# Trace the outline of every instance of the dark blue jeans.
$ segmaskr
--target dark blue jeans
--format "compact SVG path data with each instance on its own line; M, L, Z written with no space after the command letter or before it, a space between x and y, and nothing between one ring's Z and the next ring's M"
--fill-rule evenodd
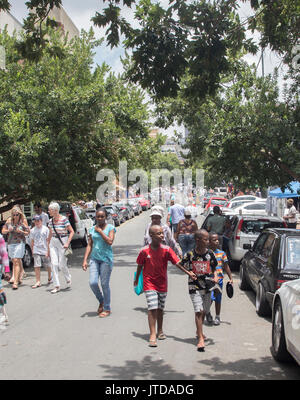
M178 242L182 250L183 256L188 252L193 250L195 246L195 243L194 234L179 234L178 237Z

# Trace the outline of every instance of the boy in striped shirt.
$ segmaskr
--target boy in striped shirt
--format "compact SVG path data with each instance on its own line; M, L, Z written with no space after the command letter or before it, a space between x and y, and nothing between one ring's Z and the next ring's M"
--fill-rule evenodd
M218 264L216 268L219 280L217 281L222 289L223 287L224 269L228 276L231 284L233 284L232 274L229 266L227 257L225 252L220 249L220 245L219 241L218 234L214 233L210 233L210 242L209 246L211 250L213 250L215 256L217 260ZM214 325L220 325L220 315L221 307L222 293L218 293L216 296L213 291L211 295L211 300L215 302L215 306L216 316L214 321Z

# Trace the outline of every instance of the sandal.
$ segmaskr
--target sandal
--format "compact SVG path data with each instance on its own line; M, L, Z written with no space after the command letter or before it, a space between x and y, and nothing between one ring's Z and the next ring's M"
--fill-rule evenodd
M156 340L149 340L148 346L151 347L157 347L157 343Z
M13 283L12 288L13 290L17 290L18 288L18 284Z
M39 282L38 282L33 285L32 286L33 289L40 287L41 287L41 283Z
M97 313L98 315L102 313L103 312L103 308L104 304L102 303L101 302L98 308Z
M163 332L159 334L157 338L160 340L165 340L166 338L166 336Z
M51 291L52 294L58 293L60 290L61 289L57 287L52 290Z
M111 313L111 311L107 310L105 310L103 311L99 314L100 319L101 318L103 318L109 316Z

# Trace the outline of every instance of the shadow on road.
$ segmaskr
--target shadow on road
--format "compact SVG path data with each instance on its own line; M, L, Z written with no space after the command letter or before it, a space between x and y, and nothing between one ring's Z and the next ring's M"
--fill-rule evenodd
M256 295L252 290L249 290L245 291L241 291L242 296L243 294L246 295L254 307L255 309L256 303ZM269 322L270 323L272 323L272 316L270 315L271 316L262 317L257 315L257 318L262 318Z
M146 314L148 313L148 309L146 308L141 307L137 307L133 309L136 311L140 311ZM164 310L164 314L167 313L183 313L185 312L184 310L178 311L180 310Z
M270 379L274 380L291 379L299 379L299 375L295 373L295 366L276 364L274 366L274 361L272 357L263 357L259 360L251 358L243 359L231 362L223 362L220 358L216 357L209 359L201 360L201 364L211 368L214 372L213 374L210 372L201 374L201 377L209 379L228 380L241 380L256 379L263 380Z
M176 371L173 367L166 363L161 359L155 359L150 356L145 356L141 361L131 360L127 360L124 365L119 365L115 366L104 364L100 364L98 365L100 368L105 370L103 377L104 379L127 380L143 379L152 380L191 380L196 379L195 375L187 375ZM148 350L151 351L151 348Z

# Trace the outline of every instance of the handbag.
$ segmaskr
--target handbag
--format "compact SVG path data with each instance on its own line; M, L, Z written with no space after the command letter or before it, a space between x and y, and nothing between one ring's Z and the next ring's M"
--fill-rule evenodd
M69 246L66 250L65 248L64 254L66 257L73 254L72 247L71 249L71 245L69 245ZM52 221L52 225L55 232L59 240L62 245L63 247L64 245L64 243L62 241L60 236L57 232L55 228L53 218Z
M137 295L138 295L142 294L144 290L143 289L143 273L141 272L139 276L138 285L136 286L134 286L134 290ZM134 281L136 277L136 272L134 272Z

